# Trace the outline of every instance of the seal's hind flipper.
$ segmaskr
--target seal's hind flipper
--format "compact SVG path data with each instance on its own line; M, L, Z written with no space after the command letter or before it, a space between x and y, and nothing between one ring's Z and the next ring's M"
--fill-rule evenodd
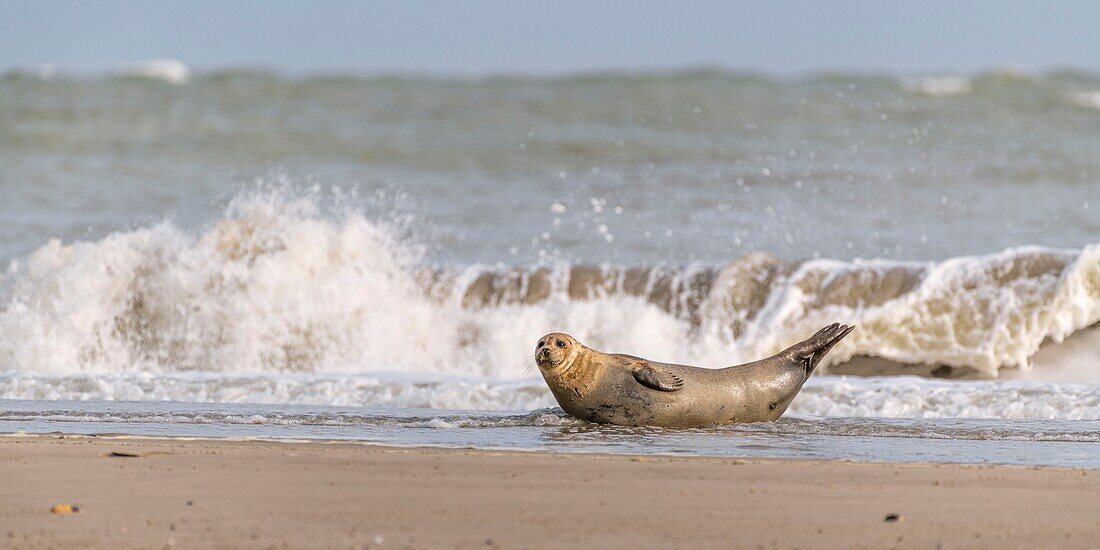
M849 326L841 325L829 334L827 343L822 347L818 349L811 360L809 371L811 372L830 350L834 346L842 340L855 329L855 326Z
M835 323L822 329L809 338L789 348L782 353L803 363L807 376L811 373L830 350L835 345L853 331L855 327Z
M644 386L655 390L669 392L677 391L683 387L683 380L677 375L655 368L647 363L641 363L631 371L636 381Z

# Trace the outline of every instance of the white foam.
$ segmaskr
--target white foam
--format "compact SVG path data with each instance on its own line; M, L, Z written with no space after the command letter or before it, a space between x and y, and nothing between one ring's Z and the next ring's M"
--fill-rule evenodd
M173 59L151 59L126 64L118 67L114 72L125 76L161 80L173 84L186 84L191 78L191 69L181 61Z
M353 375L273 375L235 376L186 374L164 375L124 373L91 375L41 376L26 374L0 374L0 398L41 401L164 401L204 403L358 407L377 409L431 409L457 411L531 411L557 406L541 378L530 377L517 380L429 375L411 376L392 373ZM1100 420L1100 385L1019 381L943 381L912 377L862 378L858 377L816 376L810 380L792 404L788 417L960 418L993 418L1023 420ZM250 414L240 418L239 423L264 422L268 421ZM171 411L156 414L173 418ZM453 426L460 421L444 419Z
M36 78L42 81L50 81L57 75L57 69L55 65L50 63L46 63L38 66L34 72Z
M1100 386L1085 384L1034 383L1015 381L944 381L910 377L867 378L825 376L812 378L793 402L788 414L798 416L910 418L991 418L1025 420L1094 420L1100 418Z
M930 76L924 77L905 78L901 80L902 85L910 92L933 96L947 96L964 94L970 92L972 88L970 78L959 76Z
M1072 93L1071 96L1072 101L1077 105L1081 107L1096 109L1100 109L1100 90L1093 91L1081 91Z
M213 375L128 373L55 376L9 373L0 375L0 398L45 401L163 401L205 403L235 403L393 408L398 409L486 410L530 410L553 406L553 398L540 379L527 378L516 381L485 378L425 376L415 377L382 374L342 375Z

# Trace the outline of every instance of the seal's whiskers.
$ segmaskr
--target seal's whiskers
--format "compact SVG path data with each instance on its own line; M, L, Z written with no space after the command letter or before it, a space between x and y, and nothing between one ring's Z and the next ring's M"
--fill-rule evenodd
M525 357L523 362L525 367L523 373L524 376L526 376L530 373L532 368L537 366L536 357L534 354Z

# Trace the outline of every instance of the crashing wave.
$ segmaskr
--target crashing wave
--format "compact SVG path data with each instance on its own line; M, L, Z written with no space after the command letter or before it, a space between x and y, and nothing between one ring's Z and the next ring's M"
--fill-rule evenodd
M112 234L96 242L49 242L23 260L12 262L0 283L0 370L54 375L139 372L321 373L426 372L516 378L530 373L529 344L547 331L563 329L596 348L717 367L773 354L825 324L840 320L860 327L829 355L825 369L867 357L897 362L916 374L925 366L963 367L993 378L1004 367L1026 368L1045 341L1058 342L1100 320L1100 245L1072 251L1025 246L986 256L927 262L813 260L791 263L758 252L720 266L650 267L570 265L504 269L426 267L383 228L354 213L333 219L322 216L313 202L269 196L244 196L233 202L225 218L196 239L168 224Z

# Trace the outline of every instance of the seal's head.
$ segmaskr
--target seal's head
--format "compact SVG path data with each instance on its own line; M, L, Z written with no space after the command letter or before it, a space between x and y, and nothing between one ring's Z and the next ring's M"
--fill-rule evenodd
M584 349L582 345L574 338L564 333L550 333L539 339L536 345L535 356L537 364L541 371L556 370L562 368L568 368Z

